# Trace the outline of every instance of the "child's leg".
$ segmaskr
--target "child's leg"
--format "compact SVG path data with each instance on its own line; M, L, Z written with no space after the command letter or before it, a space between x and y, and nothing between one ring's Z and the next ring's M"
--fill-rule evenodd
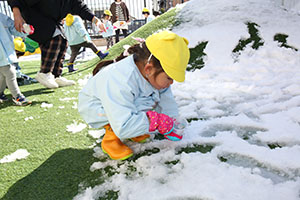
M75 60L78 54L81 47L81 45L79 44L75 45L70 46L71 50L71 56L69 62L70 63L74 63Z
M11 93L14 98L17 98L18 95L21 95L21 93L17 83L16 76L16 71L14 66L12 65L6 65L8 66L4 66L0 67L0 75L1 73L0 82L1 86L0 87L0 92L3 92L5 89L5 84L3 84L3 77L4 79L6 84ZM3 88L4 86L4 90Z
M1 69L3 67L0 67L0 96L3 92L4 94L4 90L6 89L6 80L4 74L2 74L2 70Z
M101 59L105 58L108 54L108 52L104 53L103 53L99 50L97 48L93 42L83 42L85 43L80 43L86 47L91 48L95 54L97 54L100 59Z
M91 41L89 42L80 43L82 44L82 46L89 48L91 48L94 53L97 54L98 50L95 44Z
M113 40L112 36L110 36L106 38L107 45L107 49L109 49L112 45L113 47Z
M113 38L114 37L110 36L110 47L112 47L114 45Z
M107 49L109 49L110 45L110 37L106 37L105 40L106 38Z

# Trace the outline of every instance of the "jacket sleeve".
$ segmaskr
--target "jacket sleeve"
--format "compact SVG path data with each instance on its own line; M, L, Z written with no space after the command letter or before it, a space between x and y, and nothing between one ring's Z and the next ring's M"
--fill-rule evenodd
M171 117L177 117L179 114L178 107L171 90L171 87L168 87L168 88L161 90L160 91L160 101L158 104L156 111L162 113L163 113Z
M66 7L67 8L63 10L66 11L64 14L65 17L68 13L68 8L69 6L71 9L71 13L75 15L79 15L83 20L93 21L92 20L95 15L92 12L82 0L61 0L64 2L68 2L68 4L64 3L64 4Z
M29 7L33 6L37 3L41 1L42 0L8 0L8 4L9 4L12 10L13 7L17 7L21 10L25 8L25 7Z
M97 92L98 99L101 99L104 110L108 120L116 135L121 139L130 138L145 134L145 133L149 132L149 124L148 119L145 112L137 111L136 106L134 103L135 99L134 93L125 81L117 76L111 76L104 82L99 79L97 85L101 85Z
M126 20L127 21L129 21L129 11L125 3L124 4L124 9Z
M7 17L7 23L9 30L11 34L12 35L18 37L20 37L25 38L27 35L25 33L19 32L15 29L14 22L11 18Z

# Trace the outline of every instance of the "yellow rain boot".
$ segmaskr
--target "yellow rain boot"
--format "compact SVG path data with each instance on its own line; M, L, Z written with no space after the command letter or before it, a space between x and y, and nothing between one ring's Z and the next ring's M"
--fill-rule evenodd
M148 137L149 139L150 135L149 134L145 134L145 135L138 136L130 139L132 140L132 141L140 143L145 143Z
M115 134L111 128L110 125L105 125L104 127L106 131L102 141L101 145L103 152L109 155L111 159L116 160L124 160L132 156L133 154L133 152L129 147L122 143L122 142Z

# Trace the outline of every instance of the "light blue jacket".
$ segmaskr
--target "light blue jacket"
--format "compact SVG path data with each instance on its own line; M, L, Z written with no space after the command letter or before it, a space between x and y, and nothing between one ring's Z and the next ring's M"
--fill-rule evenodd
M109 123L114 131L114 132L120 139L131 138L142 135L149 132L149 123L146 112L153 109L158 112L166 114L172 117L178 116L178 108L170 88L162 90L157 90L142 76L135 63L132 56L129 57L105 67L89 80L85 87L80 91L78 107L79 112L86 122L93 128L99 128Z
M12 35L19 37L26 37L26 34L17 31L14 26L14 21L9 17L1 13L0 14L0 67L4 66L18 62L17 57L15 51L13 40L13 36Z
M105 24L106 32L103 32L101 33L104 38L114 35L114 30L111 22L107 20L103 20L104 26Z
M78 16L74 16L74 21L71 26L67 26L65 22L64 25L64 27L65 35L68 41L70 46L75 45L82 43L86 41L91 41L91 39L83 23L82 19ZM87 40L84 39L86 38Z
M156 16L150 15L149 15L146 19L146 23L148 23L156 18L154 17Z

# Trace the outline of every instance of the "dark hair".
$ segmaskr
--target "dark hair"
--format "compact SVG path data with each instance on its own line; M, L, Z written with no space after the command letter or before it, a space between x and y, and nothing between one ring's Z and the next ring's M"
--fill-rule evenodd
M102 18L106 18L104 17L108 16L110 17L110 15L103 14Z
M146 14L150 15L150 14L147 10L146 12L144 11L143 10L142 14Z
M129 54L133 54L134 61L137 63L142 63L146 64L151 53L148 49L145 43L146 42L144 42L140 44L136 44L132 46L127 50ZM164 72L159 60L154 56L152 54L150 61L151 62L152 62L154 67L156 68L156 73L155 71L154 77L156 77L159 73ZM94 76L104 67L110 64L114 63L114 60L106 60L108 61L103 61L98 64L97 65L94 69L93 72L93 76ZM128 56L124 56L122 52L115 60L115 62L119 61Z
M153 14L155 17L160 15L161 14L157 11L153 11Z

